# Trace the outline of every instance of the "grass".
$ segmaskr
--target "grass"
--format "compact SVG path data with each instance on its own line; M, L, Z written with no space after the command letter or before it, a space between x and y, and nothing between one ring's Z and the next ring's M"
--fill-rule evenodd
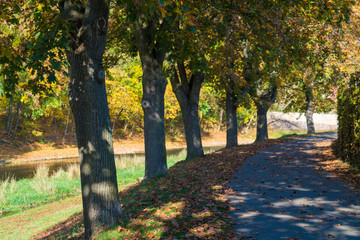
M139 178L142 178L144 175L145 164L143 158L137 157L136 156L130 158L116 159L115 162L117 170L117 176L118 184L120 188L124 188L129 186L139 181ZM168 157L167 162L169 168L179 161L185 159L186 157L186 151L184 150L179 153L179 154Z
M272 130L270 131L269 132L269 138L272 139L285 138L287 137L307 135L307 134L306 130L292 131L294 130Z
M41 166L36 169L33 179L23 179L16 181L12 178L8 178L0 182L0 211L2 212L2 216L5 216L13 214L48 203L57 201L66 197L79 195L80 191L80 183L79 179L69 177L68 173L63 170L60 171L54 175L49 176L49 167Z
M62 221L64 221L73 215L77 213L81 212L82 208L80 197L74 198L67 198L55 203L48 204L35 208L16 214L10 216L4 217L0 219L0 239L6 240L7 239L11 240L14 239L20 240L25 239L31 239L33 235L34 235Z
M0 182L0 207L1 215L5 216L16 213L48 203L54 202L67 197L73 196L77 196L81 193L80 186L80 175L79 166L75 164L69 164L66 170L61 169L49 177L49 167L43 166L39 166L36 170L33 178L16 181L11 176ZM126 158L116 161L118 185L122 189L137 182L139 178L143 177L144 169L144 159L137 157L132 158ZM172 167L176 162L185 158L185 151L176 156L170 157L167 164Z
M269 138L272 139L276 139L283 138L292 137L299 136L297 137L303 136L305 137L310 135L308 135L306 130L300 130L296 131L292 130L270 130L269 133ZM320 132L316 132L315 135L330 133L335 132L333 131L324 131Z
M65 220L73 215L81 212L82 208L81 204L80 191L79 169L78 165L72 164L65 169L61 169L49 177L49 169L41 165L35 172L34 178L15 181L14 178L9 177L0 183L0 205L3 216L0 219L0 239L32 239L33 236L58 223ZM116 160L118 183L120 190L126 189L125 188L138 182L138 178L143 177L144 171L144 160L138 157ZM186 158L185 150L178 155L169 157L168 162L169 167ZM72 235L76 235L77 229L83 230L81 226L74 228L74 233L69 233L66 238Z

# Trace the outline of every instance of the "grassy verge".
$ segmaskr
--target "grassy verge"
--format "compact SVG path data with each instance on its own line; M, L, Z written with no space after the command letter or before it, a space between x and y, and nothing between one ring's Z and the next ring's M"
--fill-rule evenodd
M80 197L74 197L72 198L67 198L60 201L49 204L43 205L39 207L30 209L26 211L16 214L10 216L4 217L0 219L0 239L5 240L11 240L15 239L20 240L32 239L32 236L51 227L60 222L65 221L70 223L68 219L72 216L81 212L82 208L81 201Z
M304 136L302 137L310 136L312 135L308 135L306 130L300 130L296 131L290 130L272 130L274 131L269 131L269 138L272 139L284 138L291 137L299 137ZM324 131L320 132L317 132L313 135L318 135L335 132L336 131Z
M36 170L34 178L30 179L24 179L17 181L10 177L0 182L0 209L2 217L17 213L22 211L66 198L66 197L77 196L81 193L79 175L79 166L74 164L68 167L66 171L62 169L49 177L49 168L41 166ZM118 185L122 189L132 184L136 183L138 178L142 177L144 172L144 160L141 158L136 157L116 160ZM169 166L173 166L176 162L185 158L185 151L176 156L169 158L168 162Z
M42 167L38 169L33 179L25 179L18 181L8 178L0 184L0 196L2 200L2 209L6 212L0 220L0 239L32 239L33 236L61 222L64 224L72 224L67 219L75 214L79 214L82 210L80 192L79 168L77 165L73 165L65 171L61 170L51 176L48 175L50 169ZM118 181L121 190L137 182L138 178L143 176L144 170L144 163L143 159L135 157L116 161ZM176 156L172 157L167 160L170 167L177 162L185 158L185 151ZM77 236L77 229L81 232L82 228L81 224L78 228L74 228L74 232L66 237Z
M2 216L5 216L13 214L51 202L57 201L66 197L79 195L80 191L79 171L77 170L77 166L70 166L67 171L61 170L49 177L49 168L47 167L41 166L36 169L35 176L31 179L24 179L17 181L10 177L0 182L0 211L2 212Z

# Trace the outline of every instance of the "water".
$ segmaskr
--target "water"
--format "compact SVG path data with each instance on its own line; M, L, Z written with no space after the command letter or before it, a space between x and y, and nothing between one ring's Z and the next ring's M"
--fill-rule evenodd
M49 173L51 174L57 171L62 168L62 169L66 170L70 164L79 164L79 158L70 158L68 159L64 159L45 161L40 161L16 165L0 165L0 180L5 179L10 176L17 180L25 178L32 178L37 167L41 166L49 166L50 170ZM132 153L128 154L123 154L115 155L115 159L120 159L120 160L137 158L138 159L145 159L145 153ZM180 153L186 149L175 149L167 151L167 158L179 156ZM218 146L214 147L204 147L205 154L213 152L223 148L223 146Z

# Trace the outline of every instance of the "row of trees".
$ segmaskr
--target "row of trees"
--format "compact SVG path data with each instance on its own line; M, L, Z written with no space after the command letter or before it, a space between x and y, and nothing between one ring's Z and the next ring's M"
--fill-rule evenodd
M59 73L69 77L68 96L76 127L76 136L79 149L85 232L87 238L97 232L103 225L114 226L121 216L121 206L118 198L111 125L105 82L106 71L122 63L127 56L139 55L142 69L142 105L144 120L145 160L145 179L167 174L164 115L165 93L169 78L184 120L188 159L203 155L199 118L199 97L204 81L226 99L227 147L237 146L237 110L240 102L250 96L257 109L257 142L268 139L266 114L279 92L286 96L300 89L306 96L309 121L309 133L311 131L312 100L319 95L315 86L335 86L336 82L329 81L338 72L338 67L330 63L329 59L336 59L336 53L341 53L341 25L349 19L353 1L245 1L241 2L229 0L224 1L120 0L113 2L102 0L65 0L51 2L32 0L19 0L1 3L3 29L0 61L4 87L8 97L21 83L21 73L28 73L24 86L26 94L36 95L40 101L51 97L62 82L57 80ZM122 89L115 85L111 88L120 94L131 89ZM119 117L124 113L117 111Z

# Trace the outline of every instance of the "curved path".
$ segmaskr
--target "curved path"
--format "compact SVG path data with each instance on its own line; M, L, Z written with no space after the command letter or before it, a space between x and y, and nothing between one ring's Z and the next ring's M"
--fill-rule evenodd
M307 240L314 239L360 239L360 191L352 189L339 179L324 172L318 171L312 166L316 160L316 154L313 150L316 142L337 138L335 134L327 134L318 136L300 139L268 148L249 159L240 167L235 177L230 183L236 193L230 196L231 204L234 208L232 215L234 219L236 231L247 239L262 239L266 240L291 239L303 239Z

